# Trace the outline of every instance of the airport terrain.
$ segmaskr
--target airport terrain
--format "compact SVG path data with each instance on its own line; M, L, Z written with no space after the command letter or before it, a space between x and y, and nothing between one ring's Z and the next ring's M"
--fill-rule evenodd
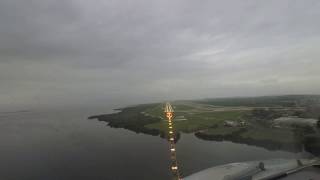
M273 96L240 98L230 98L208 99L192 101L177 101L171 102L174 110L174 120L177 137L179 137L180 132L187 133L194 133L197 137L205 140L222 141L229 141L259 146L273 150L283 149L281 150L301 151L304 147L311 152L315 153L320 152L320 140L319 129L317 126L299 125L276 126L274 122L277 118L286 117L298 117L303 121L308 118L316 120L320 115L320 96L312 95L290 95L286 96ZM123 108L119 112L112 114L100 115L89 117L91 119L95 119L108 122L109 126L117 128L125 128L136 132L164 137L167 132L166 123L164 119L164 103L156 103L154 104L146 104Z

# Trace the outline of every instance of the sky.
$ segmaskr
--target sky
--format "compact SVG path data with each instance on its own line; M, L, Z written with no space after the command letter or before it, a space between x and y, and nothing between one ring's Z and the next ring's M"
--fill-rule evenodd
M63 1L49 0L0 0L0 110L9 107L23 107L66 106L92 104L128 104L183 99L193 99L215 97L252 96L286 94L320 94L320 20L320 0L273 0L263 1L251 0L235 1L203 0L199 1L191 0L74 0Z

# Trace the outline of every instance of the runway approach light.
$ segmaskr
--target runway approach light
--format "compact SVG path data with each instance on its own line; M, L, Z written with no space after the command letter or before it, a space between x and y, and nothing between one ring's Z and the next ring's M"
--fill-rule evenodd
M164 110L165 115L168 123L168 135L170 142L169 140L170 146L170 151L172 163L170 167L174 177L178 180L182 180L180 177L180 176L177 163L175 144L175 135L173 125L173 115L174 111L170 103L166 103Z
M179 168L176 166L172 166L171 169L173 170L177 170Z

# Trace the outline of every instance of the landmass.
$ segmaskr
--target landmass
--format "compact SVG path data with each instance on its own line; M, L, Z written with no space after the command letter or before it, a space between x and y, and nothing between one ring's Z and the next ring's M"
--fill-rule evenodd
M300 151L304 148L314 154L320 154L320 123L319 119L320 115L320 95L287 95L285 96L270 96L258 97L236 98L222 98L208 99L189 101L179 101L171 102L175 111L174 116L174 126L178 138L181 132L186 133L194 133L196 137L204 140L223 141L230 141L263 147L272 150L279 150ZM163 103L156 103L152 104L145 104L123 108L117 113L92 116L88 119L96 119L107 122L109 126L117 128L124 128L139 133L143 133L166 138L167 128L164 118L163 107Z

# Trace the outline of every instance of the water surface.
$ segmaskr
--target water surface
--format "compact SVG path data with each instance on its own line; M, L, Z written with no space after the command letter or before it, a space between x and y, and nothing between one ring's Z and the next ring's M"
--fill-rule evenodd
M36 180L74 180L127 179L152 179L156 180L170 179L168 145L166 140L154 136L139 134L123 129L114 129L107 126L105 122L101 122L94 120L87 120L87 116L107 112L113 112L109 109L46 111L30 111L4 113L0 113L0 179L15 180L31 179ZM275 158L290 158L303 156L303 154L280 151L270 151L262 148L229 142L217 142L200 140L192 134L183 134L177 145L178 161L184 176L212 166L233 162Z

